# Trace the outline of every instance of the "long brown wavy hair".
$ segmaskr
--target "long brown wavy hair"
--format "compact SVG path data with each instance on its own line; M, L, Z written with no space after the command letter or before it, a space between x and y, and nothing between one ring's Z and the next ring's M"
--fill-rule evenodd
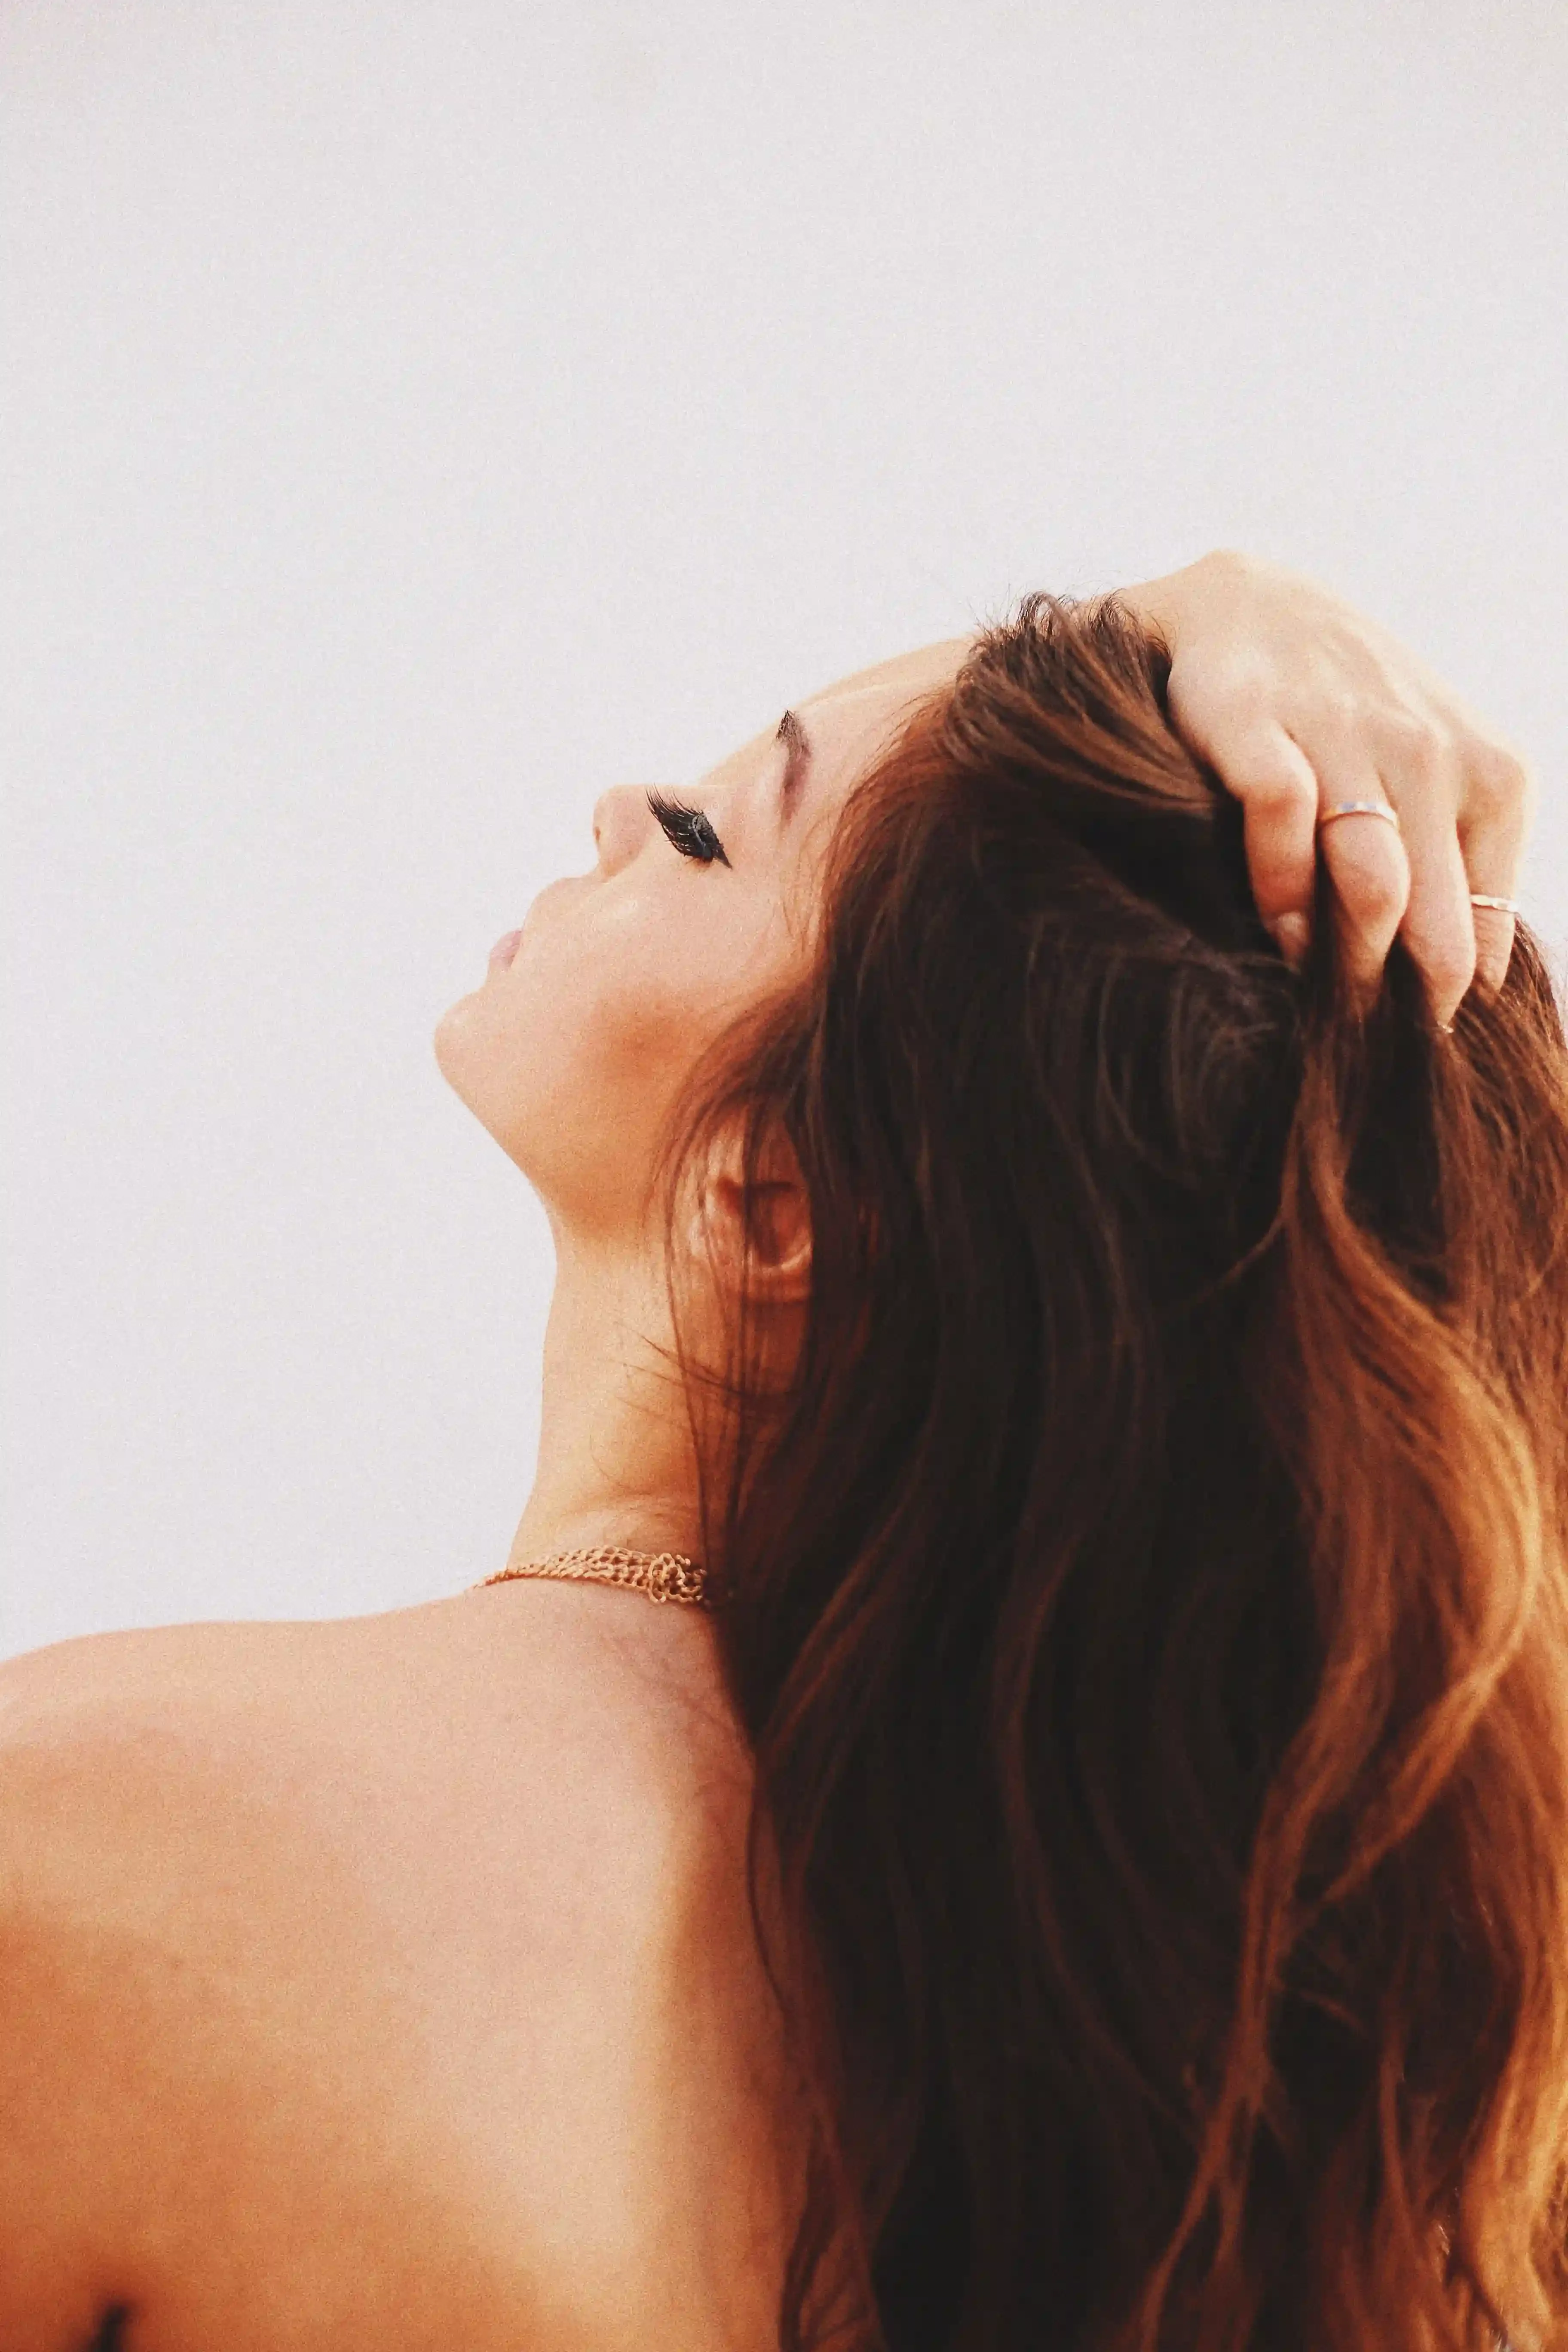
M895 2352L1407 2352L1568 2342L1568 1045L1549 969L1522 922L1500 995L1466 997L1451 1037L1437 1031L1419 970L1396 940L1372 1012L1352 1005L1321 867L1311 957L1292 973L1261 924L1248 885L1240 808L1168 723L1168 650L1119 605L1037 596L976 641L954 685L925 699L850 794L831 839L805 974L728 1031L678 1105L661 1171L669 1211L715 1141L741 1134L748 1198L784 1137L809 1199L814 1270L797 1361L769 1381L742 1285L721 1362L677 1338L707 1477L702 1505L726 1675L758 1768L748 1858L754 1917L813 2104L812 2155L779 2317L784 2352L829 2342ZM850 2287L828 2310L829 2254Z

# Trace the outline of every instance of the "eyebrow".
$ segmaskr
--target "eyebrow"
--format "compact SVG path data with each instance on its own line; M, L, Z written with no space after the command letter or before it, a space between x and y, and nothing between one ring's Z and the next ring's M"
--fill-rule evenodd
M811 755L811 745L803 723L793 709L786 709L779 723L775 738L788 746L788 756L780 788L779 803L781 829L788 824L798 804Z

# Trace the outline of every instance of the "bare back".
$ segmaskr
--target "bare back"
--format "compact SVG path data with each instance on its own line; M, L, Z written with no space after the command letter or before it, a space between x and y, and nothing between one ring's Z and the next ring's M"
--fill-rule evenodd
M79 2352L100 2339L146 2352L270 2352L331 2343L581 2351L764 2352L795 2209L799 2138L744 1895L748 1759L721 1699L710 1626L632 1594L535 1583L336 1624L189 1627L66 1644L0 1670L0 1809L4 1843L4 2129L0 2140L0 2338L18 2352Z

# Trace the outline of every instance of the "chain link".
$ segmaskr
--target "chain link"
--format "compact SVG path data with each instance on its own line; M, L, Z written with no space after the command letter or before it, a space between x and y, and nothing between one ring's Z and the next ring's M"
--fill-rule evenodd
M596 1546L564 1551L538 1559L510 1564L480 1582L476 1590L518 1579L537 1578L602 1581L637 1591L657 1602L671 1601L704 1608L710 1606L704 1569L687 1556L670 1552L652 1554L613 1546Z

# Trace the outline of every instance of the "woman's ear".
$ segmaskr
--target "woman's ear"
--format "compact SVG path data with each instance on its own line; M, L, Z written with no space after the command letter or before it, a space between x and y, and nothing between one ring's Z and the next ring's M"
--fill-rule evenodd
M738 1291L743 1280L759 1307L803 1304L810 1293L812 1237L806 1190L792 1149L782 1143L765 1149L749 1187L745 1182L739 1148L727 1149L712 1165L703 1188L693 1239L705 1246L717 1276L727 1290Z

